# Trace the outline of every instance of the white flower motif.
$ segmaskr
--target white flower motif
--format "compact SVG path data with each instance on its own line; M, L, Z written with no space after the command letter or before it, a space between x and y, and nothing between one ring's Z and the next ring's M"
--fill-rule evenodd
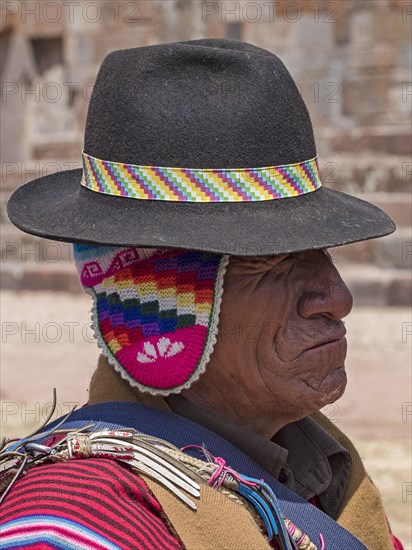
M173 356L179 353L183 350L185 346L182 342L171 342L169 338L163 337L156 343L157 351L153 344L149 342L145 342L143 346L145 353L139 352L137 355L137 361L141 363L154 363L159 356L164 358L168 358Z
M139 362L146 363L151 363L156 361L157 355L155 347L149 342L145 342L143 348L144 346L144 349L145 353L138 352L137 359Z

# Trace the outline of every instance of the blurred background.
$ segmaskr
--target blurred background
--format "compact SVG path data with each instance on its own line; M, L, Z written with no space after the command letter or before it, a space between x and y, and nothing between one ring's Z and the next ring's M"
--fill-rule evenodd
M110 51L171 41L213 37L228 37L252 43L278 54L293 75L312 115L324 185L365 198L384 209L396 222L399 230L389 237L332 250L333 259L354 295L355 307L347 322L349 347L348 358L349 385L344 397L324 412L357 443L368 469L383 494L390 522L407 549L412 548L412 469L411 446L412 424L412 324L411 305L412 225L411 194L412 55L411 40L412 2L400 0L338 0L332 1L244 0L26 1L2 1L0 15L1 143L1 318L2 340L1 365L2 433L23 435L48 416L53 386L58 390L57 414L66 414L72 405L87 402L87 386L99 355L89 324L89 299L81 294L69 244L41 240L21 233L8 222L5 207L11 192L30 179L80 166L84 127L89 100L100 63Z

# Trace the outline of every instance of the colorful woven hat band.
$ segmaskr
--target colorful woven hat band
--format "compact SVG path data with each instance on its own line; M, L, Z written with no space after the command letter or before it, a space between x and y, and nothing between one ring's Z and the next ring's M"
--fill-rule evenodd
M299 163L259 168L209 169L174 168L133 165L102 160L83 153L83 171L82 186L97 192L109 195L139 199L190 202L252 202L294 197L315 191L321 187L317 157Z
M105 356L123 378L141 391L157 395L166 395L179 392L191 386L205 370L216 341L224 275L229 257L205 252L95 246L75 245L74 249L76 264L84 290L93 296L93 325L98 342Z

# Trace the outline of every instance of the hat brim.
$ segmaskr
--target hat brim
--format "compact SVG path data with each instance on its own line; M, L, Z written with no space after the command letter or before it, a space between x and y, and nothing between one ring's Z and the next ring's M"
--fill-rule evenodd
M19 188L12 196L8 204L8 213L11 220L17 227L28 233L54 240L83 243L95 243L104 245L194 249L233 255L270 255L333 247L390 234L396 229L395 225L388 215L372 204L346 194L323 187L316 191L299 197L256 202L218 203L191 203L142 200L109 196L80 187L82 169L76 169L57 173L34 180Z

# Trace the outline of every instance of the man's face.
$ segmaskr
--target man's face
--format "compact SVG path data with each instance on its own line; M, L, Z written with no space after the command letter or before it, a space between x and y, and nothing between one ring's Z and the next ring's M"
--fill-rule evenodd
M225 398L234 415L240 419L246 414L258 417L278 415L302 417L335 401L343 394L346 384L345 362L346 352L345 327L341 320L352 309L352 297L326 252L318 250L273 257L231 257L225 279L217 343L204 377L209 391L214 393L213 402L219 396ZM223 371L225 379L220 386L216 382ZM209 368L211 377L207 381Z

